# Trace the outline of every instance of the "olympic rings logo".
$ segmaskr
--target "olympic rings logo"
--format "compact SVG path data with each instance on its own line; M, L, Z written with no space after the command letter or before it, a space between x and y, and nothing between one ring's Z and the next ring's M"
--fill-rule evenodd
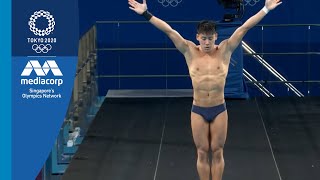
M168 7L170 4L172 7L176 7L180 2L181 4L182 0L158 0L158 2L162 4L164 7Z
M43 45L45 44L36 45L38 44L34 44L33 43L32 48L36 53L48 53L52 48L53 47L49 44Z
M30 21L28 23L30 31L32 31L35 35L42 36L48 35L54 30L55 22L53 16L48 11L40 10L41 11L36 11L32 16L31 14ZM43 17L47 19L48 21L48 27L45 29L38 29L36 26L36 21L39 17Z
M256 5L260 0L244 0L245 4L246 7L248 5L252 6Z

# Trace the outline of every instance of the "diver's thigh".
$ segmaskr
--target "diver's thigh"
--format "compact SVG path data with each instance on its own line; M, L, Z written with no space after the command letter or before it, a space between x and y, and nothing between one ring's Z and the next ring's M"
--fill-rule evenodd
M217 116L212 123L210 123L211 144L211 147L212 149L224 147L225 141L226 141L228 124L228 115L226 110L218 115Z
M193 112L191 112L191 124L193 137L196 147L199 148L209 149L209 123L204 120L200 115Z

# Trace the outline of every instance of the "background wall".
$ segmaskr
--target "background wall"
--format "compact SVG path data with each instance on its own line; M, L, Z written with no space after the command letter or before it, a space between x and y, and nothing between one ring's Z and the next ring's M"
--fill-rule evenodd
M181 54L174 50L158 50L157 48L169 48L173 47L171 42L167 37L128 8L127 1L100 1L96 0L86 1L79 0L80 20L80 35L84 34L88 29L98 21L109 21L102 23L98 23L98 47L109 49L108 51L98 51L98 63L100 94L104 95L109 88L131 89L136 88L191 88L190 80L187 76L187 68ZM258 53L262 53L263 58L267 61L288 80L297 81L320 80L320 74L317 70L320 66L320 24L320 19L314 16L317 12L320 2L308 0L303 3L297 0L285 1L275 10L269 13L256 27L249 31L243 40ZM195 42L195 30L196 22L203 19L221 20L224 13L223 7L215 0L202 0L197 2L188 0L167 1L161 0L147 0L148 8L155 15L166 21L184 37ZM244 66L257 80L272 81L278 80L272 74L267 71L253 58L244 54ZM245 12L242 23L263 7L265 1L244 0L245 5ZM320 83L293 83L304 95L320 95ZM282 83L269 83L263 84L277 96L295 95ZM164 75L182 75L179 77L165 78L158 76L150 78L138 77L134 79L125 77L120 79L114 76L131 74L141 75L145 74ZM147 51L119 50L109 50L113 48L147 48L145 47L156 49ZM252 84L248 84L250 96L258 96L262 94L254 88ZM133 68L131 62L135 61L138 66ZM173 21L185 21L183 22L171 22ZM171 2L171 6L166 2Z
M217 0L200 0L196 2L191 0L176 0L181 2L175 7L169 6L165 7L158 1L165 1L163 0L147 0L148 7L151 12L164 20L169 21L196 20L195 21L203 19L210 19L221 20L224 11L223 7L218 4ZM82 34L86 31L97 21L124 21L143 20L142 18L136 15L128 8L128 4L126 0L110 1L93 0L89 1L79 0L80 22L80 34ZM307 0L303 1L295 0L285 0L278 8L267 16L260 24L319 24L320 20L315 15L319 12L320 3L319 1ZM256 4L253 0L244 0L244 2L250 2L245 7L245 14L243 19L245 20L250 17L263 7L265 1L261 0L256 0Z

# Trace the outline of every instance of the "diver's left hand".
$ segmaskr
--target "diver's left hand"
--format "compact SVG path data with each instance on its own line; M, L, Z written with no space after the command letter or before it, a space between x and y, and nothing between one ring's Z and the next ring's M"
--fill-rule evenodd
M273 10L274 9L281 4L282 4L281 0L266 0L265 3L266 8L269 10Z

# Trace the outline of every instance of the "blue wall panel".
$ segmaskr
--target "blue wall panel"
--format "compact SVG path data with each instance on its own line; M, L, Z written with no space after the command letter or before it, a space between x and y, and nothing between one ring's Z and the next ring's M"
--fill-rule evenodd
M170 5L166 7L157 1L148 0L148 7L151 12L156 15L167 21L171 20L192 20L197 21L203 19L212 19L221 20L224 12L223 8L218 3L216 0L211 0L191 1L183 0L175 7ZM80 23L81 21L80 27L81 35L86 31L97 21L140 21L144 19L136 14L128 8L127 1L113 1L111 6L109 1L93 0L89 1L79 0ZM314 13L317 12L320 5L320 1L313 1L309 3L302 3L298 0L294 0L292 1L283 1L283 4L279 6L276 10L272 11L267 16L262 22L264 24L300 24L298 23L311 24L320 23L319 19L315 17ZM249 0L243 2L246 4L245 9L245 13L243 19L246 20L262 8L264 4L264 0Z
M119 75L120 67L119 60L120 56L120 52L118 51L98 51L98 54L99 60L97 63L97 69L98 75Z
M159 75L166 74L166 67L164 53L163 51L122 51L121 53L120 66L120 74L125 75Z
M262 32L262 27L258 26L257 26L248 31L247 33L243 39L243 41L249 45L255 52L260 53L263 51L263 46L262 42L264 41L263 30Z
M277 52L275 53L284 52L307 52L308 50L307 41L308 43L308 28L304 26L300 27L289 27L285 26L287 27L265 27L263 31L264 45L264 52Z
M167 79L167 88L170 89L192 89L192 85L190 77L172 77Z
M313 52L320 52L320 25L318 26L312 26L310 27L310 31L309 40L308 40L310 43L310 51ZM320 64L320 61L319 62Z
M275 69L283 75L286 79L291 80L303 80L307 79L307 68L308 70L307 64L307 60L308 56L306 55L265 55L264 58L268 61L271 66L275 67Z
M97 46L100 48L119 48L120 44L119 43L119 35L118 30L119 32L118 25L115 23L110 23L106 24L97 24Z
M188 69L184 56L177 50L173 51L168 51L166 52L167 60L167 74L176 75L189 75Z
M165 89L166 87L166 79L164 78L157 78L158 77L154 78L120 78L120 89Z
M310 63L310 76L311 80L320 80L320 55L309 55Z
M148 23L143 23L139 24L120 24L119 31L119 37L118 44L119 42L121 48L131 47L140 48L150 48L154 47L159 48L164 48L165 46L165 38L166 38L165 34L160 31L153 26Z
M98 83L99 87L98 92L100 96L104 96L106 95L108 90L111 89L119 89L120 82L120 78L98 78Z
M320 65L320 55L270 55L270 53L320 52L320 26L315 25L307 26L286 26L276 27L267 25L288 24L319 24L320 20L314 16L314 12L317 12L320 5L319 1L301 4L301 1L295 0L291 1L286 1L275 10L270 12L259 24L264 26L262 31L262 26L257 26L250 30L244 38L244 41L250 45L257 53L267 53L263 57L283 75L289 80L320 80L320 74L317 69ZM113 21L102 24L97 24L98 34L98 48L174 48L173 43L161 32L147 22L141 17L129 9L126 1L116 1L112 3L112 8L105 8L111 6L105 1L91 0L93 1L79 1L80 21L80 36L97 21ZM110 49L99 53L99 60L98 65L99 75L112 75L125 74L130 75L155 74L174 74L178 75L189 74L183 56L177 50L157 51L119 51ZM203 0L199 2L182 0L180 4L162 4L157 1L148 1L148 8L153 14L166 21L186 21L184 22L170 22L169 24L181 34L185 38L197 43L196 38L196 25L199 20L206 19L221 20L224 12L223 8L214 0ZM141 84L140 88L153 86L154 87L179 87L179 81L181 87L188 86L189 78L181 78L185 80L178 81L174 78L156 78L160 83L154 83L150 80L140 80L136 85L129 80L121 78L117 87L136 87ZM271 73L266 70L254 59L246 55L244 57L244 67L259 80L264 80L273 81L277 80ZM246 20L260 10L264 4L264 0L256 1L245 1L245 13L242 21ZM265 85L276 91L278 95L293 95L283 84L269 83ZM312 93L320 89L315 82L314 84L302 85L298 88L305 92L312 89ZM218 31L218 44L222 40L229 37ZM100 77L102 82L107 83L107 78ZM248 89L253 89L251 84ZM147 60L152 57L152 61ZM161 82L165 82L163 86Z

